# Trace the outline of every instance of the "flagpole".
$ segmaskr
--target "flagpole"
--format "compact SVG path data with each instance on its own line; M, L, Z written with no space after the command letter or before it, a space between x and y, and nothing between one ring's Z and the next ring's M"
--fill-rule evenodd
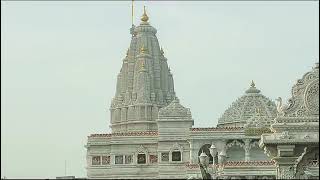
M131 20L132 18L132 25L134 25L134 0L132 0L132 8L131 9L132 11L131 16L132 14Z

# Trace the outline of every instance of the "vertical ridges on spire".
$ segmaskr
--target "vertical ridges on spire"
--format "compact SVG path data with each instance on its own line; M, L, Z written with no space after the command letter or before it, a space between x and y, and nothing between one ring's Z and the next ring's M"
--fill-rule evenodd
M115 96L112 101L110 109L111 119L112 132L144 131L149 130L157 130L157 126L155 121L158 115L159 109L169 104L175 96L173 80L172 74L168 69L167 59L163 55L163 48L160 48L156 34L157 30L148 23L149 18L146 11L145 7L141 19L141 24L137 26L132 25L130 32L132 35L130 46L123 61L122 68L117 79L117 87Z

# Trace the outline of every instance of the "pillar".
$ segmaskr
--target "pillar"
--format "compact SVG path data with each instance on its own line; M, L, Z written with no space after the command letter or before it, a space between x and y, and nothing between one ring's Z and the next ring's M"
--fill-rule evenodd
M250 148L251 150L250 144L251 140L250 139L246 139L244 140L245 144L244 146L245 154L245 161L250 161Z
M295 179L295 164L298 157L294 157L294 151L295 145L278 145L277 147L278 153L277 151L278 156L273 159L276 161L277 174L276 179Z

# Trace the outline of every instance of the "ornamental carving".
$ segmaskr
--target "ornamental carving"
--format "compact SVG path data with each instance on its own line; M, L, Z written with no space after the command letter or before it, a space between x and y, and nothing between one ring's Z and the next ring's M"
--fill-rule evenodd
M288 108L286 108L284 113L282 116L292 117L319 116L319 68L315 66L312 71L308 72L300 79L297 82L292 88L292 97L289 99Z
M236 140L231 141L233 142L227 143L226 147L227 149L232 147L235 146L240 146L238 147L244 148L245 145L246 144L237 140Z
M159 110L159 118L174 117L183 117L192 119L191 118L191 113L189 108L186 108L181 105L178 99L179 98L175 98L168 106L164 107Z
M177 151L175 150L182 152L183 152L183 147L177 143L174 143L170 149L170 152Z
M253 93L247 93L241 97L239 98L234 102L232 104L224 113L218 120L218 124L230 123L235 122L249 122L252 118L256 116L257 112L258 109L259 111L259 116L263 117L263 119L274 119L276 116L276 107L275 103L260 93L260 91L256 91ZM257 90L255 87L253 88Z
M305 150L299 158L298 158L296 166L296 178L301 179L302 179L306 176L305 171L310 167L319 167L319 151L318 147L314 147L316 148L310 148L309 150L305 147L304 151Z
M305 105L310 113L314 115L318 115L319 113L319 80L316 80L312 82L307 86L305 94Z
M248 136L259 136L265 133L271 133L271 132L270 128L248 128L246 129L245 130L245 135Z
M295 179L295 175L294 168L293 166L280 166L276 169L278 169L278 173L277 177L278 175L277 179Z

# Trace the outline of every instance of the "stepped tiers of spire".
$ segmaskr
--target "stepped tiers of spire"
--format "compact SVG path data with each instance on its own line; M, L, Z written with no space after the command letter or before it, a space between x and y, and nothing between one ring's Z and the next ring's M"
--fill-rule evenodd
M148 131L157 130L156 119L159 109L169 104L175 97L173 78L171 73L168 67L167 60L164 56L163 50L160 47L156 34L157 30L148 23L149 18L144 10L140 25L136 27L133 25L130 31L132 35L131 43L126 56L123 60L122 67L118 76L115 96L112 101L110 110L111 112L111 127L113 132L142 131Z

